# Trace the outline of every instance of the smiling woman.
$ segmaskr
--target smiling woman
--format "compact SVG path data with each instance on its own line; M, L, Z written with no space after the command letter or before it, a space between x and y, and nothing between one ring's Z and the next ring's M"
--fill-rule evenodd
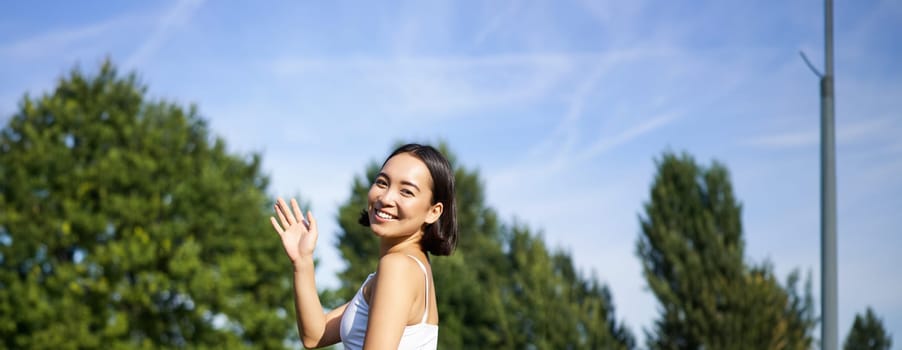
M341 341L346 349L436 349L438 333L438 313L431 266L428 254L450 255L457 243L457 229L453 173L447 159L431 146L408 144L396 149L383 164L368 193L367 208L361 213L360 224L369 227L380 240L380 258L376 272L368 276L352 300L325 314L317 293L314 278L313 253L318 235L316 220L308 210L306 220L294 198L290 206L280 198L275 207L277 218L271 217L272 225L281 237L284 248L294 266L295 299L298 328L304 347L313 348L331 345Z

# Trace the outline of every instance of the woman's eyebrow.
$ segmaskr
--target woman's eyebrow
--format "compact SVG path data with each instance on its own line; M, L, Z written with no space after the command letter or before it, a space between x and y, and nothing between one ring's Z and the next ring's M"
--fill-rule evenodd
M408 185L414 187L419 193L420 189L415 183L414 183L410 181L404 180L401 181L402 185Z
M406 180L402 180L401 183L403 185L407 185L413 187L419 192L422 190L413 182ZM379 177L383 177L390 182L391 182L391 178L385 173L383 172L379 172L376 177L379 178Z
M415 188L419 193L420 191L420 186L419 186L411 181L407 180L401 180L401 184L409 186ZM391 177L387 174L383 172L378 172L380 173L376 175L376 178L384 177L389 182L391 182Z

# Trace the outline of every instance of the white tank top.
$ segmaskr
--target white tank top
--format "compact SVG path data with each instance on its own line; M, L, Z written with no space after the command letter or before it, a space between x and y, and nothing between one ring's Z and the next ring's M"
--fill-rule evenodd
M363 295L363 288L372 278L375 274L370 274L358 290L354 297L349 303L342 316L340 328L340 335L344 348L350 350L362 349L367 329L369 306ZM414 256L407 255L416 261L424 273L426 286L425 301L425 310L420 323L406 326L403 332L398 349L437 349L438 326L426 323L429 310L429 282L428 273L423 263Z

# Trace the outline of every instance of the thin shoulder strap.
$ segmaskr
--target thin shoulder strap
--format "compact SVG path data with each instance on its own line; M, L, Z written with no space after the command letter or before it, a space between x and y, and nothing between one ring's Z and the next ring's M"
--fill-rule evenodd
M406 255L413 259L420 267L424 274L426 292L425 295L425 301L424 314L422 318L421 323L425 323L427 321L429 308L429 286L428 273L426 268L424 264L420 260L415 257L411 255Z

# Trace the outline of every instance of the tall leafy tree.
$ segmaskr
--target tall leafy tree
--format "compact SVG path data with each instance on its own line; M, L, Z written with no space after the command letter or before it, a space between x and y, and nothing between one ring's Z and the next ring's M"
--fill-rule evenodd
M608 288L600 284L594 277L586 278L576 271L571 257L566 252L549 250L539 235L532 233L527 227L515 225L508 230L506 255L508 259L511 279L506 285L506 311L512 315L512 328L515 339L515 348L534 347L540 349L630 349L635 345L632 336L623 324L615 322L614 310Z
M815 323L809 282L805 295L797 291L798 273L792 273L785 286L779 284L768 265L750 266L745 263L741 219L741 206L734 196L727 169L717 162L706 168L697 164L691 156L666 153L657 163L657 173L650 192L650 201L645 204L645 215L640 218L642 233L637 243L637 253L641 260L645 279L660 304L660 315L651 332L647 332L648 348L656 349L809 349L812 343L811 331Z
M568 255L549 251L539 237L521 225L508 226L501 223L494 210L485 204L483 185L477 171L463 168L444 144L439 149L448 157L455 171L457 208L460 234L457 251L451 256L432 259L441 324L439 348L522 348L555 349L598 347L615 349L632 347L632 336L626 328L616 322L608 291L595 280L577 273ZM356 223L360 213L366 206L366 195L371 182L382 163L372 163L366 167L365 175L356 177L352 185L350 197L340 209L338 218L341 230L336 244L348 265L339 275L342 284L339 293L345 301L350 298L368 274L375 270L378 259L378 240L369 229Z
M844 343L843 350L887 350L891 349L892 341L891 337L886 331L881 320L873 311L869 306L864 315L858 314L857 313L852 327Z
M267 179L261 174L259 155L230 155L223 140L212 136L196 109L146 98L146 89L133 74L122 76L109 60L93 75L75 69L60 80L53 91L35 99L26 95L0 136L0 348L176 348L282 348L293 331L290 278L284 267L279 239L260 239L272 232L267 221L271 203L265 194Z

